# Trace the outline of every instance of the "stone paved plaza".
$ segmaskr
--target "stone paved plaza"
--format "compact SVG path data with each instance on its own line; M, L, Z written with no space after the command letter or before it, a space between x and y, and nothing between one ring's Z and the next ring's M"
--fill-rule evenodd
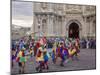
M50 57L49 61L49 70L43 70L43 72L50 72L55 71L53 72L58 71L63 71L67 70L65 71L78 70L82 70L95 69L96 67L96 57L95 53L96 55L96 50L94 49L81 49L80 56L79 57L79 61L75 60L71 61L71 60L65 64L64 63L64 67L62 67L58 64L60 64L59 61L61 60L58 59L56 64L53 64ZM34 56L33 59L26 62L25 73L37 73L35 69L35 68L37 64L36 65L34 58L35 60ZM11 74L18 74L18 68L19 70L18 63L17 64L15 61L14 66L11 72L13 73Z

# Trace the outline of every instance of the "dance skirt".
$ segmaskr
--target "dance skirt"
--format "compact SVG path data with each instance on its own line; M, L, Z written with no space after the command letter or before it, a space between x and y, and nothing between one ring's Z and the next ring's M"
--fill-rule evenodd
M26 61L25 57L20 57L20 61L19 59L20 62L25 62Z
M49 58L48 57L47 55L44 55L44 62L47 62Z
M44 61L44 60L43 56L39 56L41 57L36 57L36 61L39 62L40 61Z
M17 56L12 55L12 59L13 61L16 57Z

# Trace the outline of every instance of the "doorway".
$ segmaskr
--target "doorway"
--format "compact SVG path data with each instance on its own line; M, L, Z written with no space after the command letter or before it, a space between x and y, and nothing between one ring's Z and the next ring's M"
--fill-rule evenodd
M79 38L79 25L76 23L74 22L70 24L69 27L69 34L68 32L69 38Z

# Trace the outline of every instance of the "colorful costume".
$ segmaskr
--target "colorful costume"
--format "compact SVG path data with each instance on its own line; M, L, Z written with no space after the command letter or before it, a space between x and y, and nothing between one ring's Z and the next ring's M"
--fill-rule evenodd
M68 52L69 52L69 56L73 56L76 52L76 49L69 49Z
M42 49L42 47L39 47L36 58L37 63L39 63L38 67L36 67L37 72L38 70L41 71L43 70L41 69L44 69L46 65L47 70L48 68L48 64L49 56L48 56L46 48Z

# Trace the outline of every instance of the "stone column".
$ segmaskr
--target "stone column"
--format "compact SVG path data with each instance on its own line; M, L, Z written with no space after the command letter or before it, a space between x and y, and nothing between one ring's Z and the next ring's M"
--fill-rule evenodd
M95 38L96 34L96 24L94 19L92 23L93 31L93 35Z
M65 15L64 17L63 15L62 20L62 34L63 36L67 36L66 25Z
M49 15L47 15L47 35L48 37L50 32L49 31Z
M90 19L91 20L90 23L90 35L93 36L93 20L91 16Z
M51 28L51 35L53 35L53 22L54 16L52 15L50 20Z
M48 15L48 19L47 23L48 29L48 35L52 36L53 34L53 20L54 16Z
M83 36L82 31L83 27L80 26L79 30L79 34L80 40ZM86 32L86 31L85 30L85 32ZM85 35L85 34L84 33L84 35Z
M58 19L58 28L57 26L58 30L58 37L60 34L60 27L59 20L59 16Z
M36 14L34 17L34 32L37 32L38 28L37 30L38 22L38 16Z
M65 30L65 36L69 37L69 26L68 22L70 22L66 19L69 17L65 18L65 26L66 30L65 28L66 32Z
M38 35L36 35L40 37L40 33L42 30L42 22L41 15L36 15L38 16L37 21L37 26L36 24L37 28L37 31L35 32L38 32Z
M60 36L62 36L62 17L61 17L59 22L60 30Z
M62 34L62 17L60 17L62 16L58 17L58 26L59 36L63 35Z
M55 27L54 25L55 28L53 28L55 32L54 35L57 36L58 32L58 20L56 15L55 20L55 25L54 23Z
M91 16L89 19L89 38L91 35Z
M58 15L56 18L56 35L57 37L59 32L58 25L59 27L58 22Z
M89 34L88 34L90 38L90 17L89 16L88 27L88 32Z
M86 30L87 36L86 34L87 37L90 36L90 22L89 18L86 17L86 21L87 27L86 25Z
M55 16L54 15L53 22L53 35L56 36L57 28L56 30L57 24L56 26L57 21Z
M83 23L84 25L83 26L84 38L87 38L87 23L85 15L83 18ZM81 31L81 30L80 29L80 31Z

